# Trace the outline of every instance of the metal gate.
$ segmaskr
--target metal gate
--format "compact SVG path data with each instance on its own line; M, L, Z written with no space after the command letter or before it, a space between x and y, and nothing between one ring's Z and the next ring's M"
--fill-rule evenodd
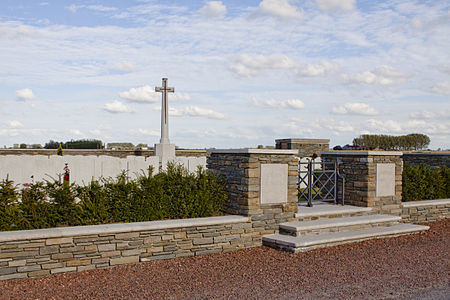
M313 201L333 201L335 204L340 203L344 206L344 194L345 178L339 174L337 167L336 162L330 162L316 161L313 159L307 159L307 161L300 161L298 172L299 176L298 189L298 193L299 201L307 201L307 205L312 208L313 204Z

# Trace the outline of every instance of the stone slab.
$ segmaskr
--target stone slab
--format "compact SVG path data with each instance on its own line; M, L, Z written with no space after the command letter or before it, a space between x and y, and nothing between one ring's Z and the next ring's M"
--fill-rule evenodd
M343 155L348 156L346 155L365 156L371 155L374 156L399 156L403 155L403 152L397 151L371 151L351 150L342 151L340 150L337 150L333 151L322 151L321 154L324 155L334 155L339 156Z
M260 167L261 171L260 186L260 204L274 204L287 203L288 179L288 164L261 164Z
M405 208L410 207L417 207L428 206L445 205L450 204L450 199L439 199L437 200L432 200L418 201L414 201L402 202L402 206Z
M385 215L370 215L366 216L362 216L346 217L338 218L322 219L311 221L300 221L288 222L280 224L280 228L281 228L287 231L295 232L303 230L309 230L329 228L348 226L357 225L362 225L376 223L401 221L401 217L397 216Z
M323 216L341 214L359 213L365 212L369 212L374 209L370 207L362 207L347 205L343 206L339 205L325 204L319 204L312 207L299 206L298 211L295 215L296 218L301 218L318 216Z
M240 223L248 222L249 220L248 216L232 215L224 216L186 219L168 220L144 222L109 224L85 226L67 227L63 227L47 229L27 230L0 232L0 242L38 239L64 237L98 234L111 234L127 232L156 230L167 229L191 227L217 225Z
M393 196L395 195L395 163L378 163L376 166L376 197Z
M429 226L416 225L410 224L400 224L388 227L377 227L368 229L342 232L337 232L330 234L310 235L297 237L278 234L267 235L262 238L264 242L272 243L292 248L308 247L317 245L334 243L336 242L355 241L372 238L376 238L393 235L397 235L418 232L428 230Z
M247 148L243 148L241 149L216 149L208 150L208 153L215 154L213 153L223 154L221 153L238 154L272 154L278 155L276 154L283 155L294 155L298 154L298 150L297 149L293 150L277 149L257 149Z

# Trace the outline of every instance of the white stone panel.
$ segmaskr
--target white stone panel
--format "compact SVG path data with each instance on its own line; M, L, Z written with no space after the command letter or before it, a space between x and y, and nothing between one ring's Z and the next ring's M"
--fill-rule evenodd
M376 182L376 197L391 196L395 195L395 163L377 163Z
M264 204L287 203L288 179L288 164L260 164L260 203Z

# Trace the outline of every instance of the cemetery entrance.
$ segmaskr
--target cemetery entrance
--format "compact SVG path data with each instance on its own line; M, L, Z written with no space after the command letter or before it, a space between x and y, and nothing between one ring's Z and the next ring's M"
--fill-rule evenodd
M298 172L299 176L298 189L298 195L299 201L306 201L309 207L313 207L313 201L328 201L344 205L344 194L345 178L339 174L336 162L326 162L319 160L308 158L299 162L299 167Z

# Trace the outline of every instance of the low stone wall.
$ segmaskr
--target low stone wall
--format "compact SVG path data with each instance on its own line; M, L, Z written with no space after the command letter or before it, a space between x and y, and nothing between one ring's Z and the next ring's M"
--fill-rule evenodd
M409 166L414 166L418 165L423 164L434 167L435 166L439 167L445 165L450 168L450 152L445 152L405 152L402 157L405 164Z
M404 222L423 222L436 221L450 218L450 199L443 199L439 200L416 201L404 202L402 204L402 218Z
M279 139L275 140L276 145L276 149L298 149L298 155L300 158L313 156L313 154L320 156L321 152L329 150L329 139L300 139L290 138L288 139Z
M125 158L128 156L142 156L146 157L150 156L154 156L154 152L152 149L148 150L120 150L98 149L63 149L63 155L90 156L110 156L114 157ZM48 156L52 155L56 155L57 149L0 149L0 156L11 155L44 155ZM200 149L176 149L176 156L195 157L205 157L208 155L206 150Z
M247 216L224 216L218 217L119 224L99 225L20 231L0 232L0 280L39 277L59 273L81 271L92 269L106 268L125 264L206 254L231 251L244 248L261 245L261 238L264 228L259 228L257 224L252 224Z

